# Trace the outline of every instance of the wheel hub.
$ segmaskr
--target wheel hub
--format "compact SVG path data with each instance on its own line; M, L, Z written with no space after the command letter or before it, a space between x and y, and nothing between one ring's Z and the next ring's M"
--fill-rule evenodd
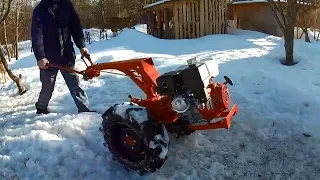
M124 128L121 134L121 139L123 147L127 148L125 149L132 150L138 152L142 151L142 142L140 138L133 130L129 128Z

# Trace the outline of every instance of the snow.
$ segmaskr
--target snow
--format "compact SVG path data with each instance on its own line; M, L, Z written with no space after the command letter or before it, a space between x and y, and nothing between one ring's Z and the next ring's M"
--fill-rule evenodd
M136 111L129 111L128 115L129 115L131 121L132 121L131 117L132 118L140 124L146 121L148 121L148 115L145 107L139 106L137 104L129 102L125 102L125 103L120 104L115 107L115 114L119 115L124 119L126 119L126 112L128 109L132 109L133 108L138 110Z
M163 134L159 134L154 136L154 140L151 140L149 145L149 149L150 148L154 149L160 146L161 148L161 153L158 155L160 159L164 159L166 158L168 154L169 148L170 139L167 131L164 125L162 123ZM160 141L161 141L166 144L163 144L161 143L155 144L155 141L159 142Z
M117 162L112 160L112 156L103 143L103 136L99 130L102 120L101 116L110 106L127 101L129 93L134 97L144 97L143 92L128 78L118 75L102 73L100 77L89 81L81 81L81 86L87 93L90 100L90 107L99 113L91 113L77 114L77 110L61 75L59 74L50 106L54 113L46 115L36 115L34 107L41 85L39 81L39 72L33 55L28 49L23 52L20 60L9 62L15 74L22 74L24 83L28 90L23 96L16 96L17 88L11 81L0 85L0 179L14 178L23 180L86 179L153 179L157 180L186 179L202 180L211 179L315 179L320 176L320 133L319 112L320 104L320 79L319 42L306 43L302 40L295 40L295 58L299 63L292 67L281 65L278 61L284 57L283 39L277 37L250 31L230 30L230 35L209 35L198 39L172 40L157 39L145 34L145 25L132 29L126 29L117 36L108 40L96 41L88 46L92 59L97 63L142 57L152 57L156 67L160 73L168 72L186 64L187 59L198 56L201 62L212 57L219 66L219 74L214 80L224 82L223 75L229 76L233 81L235 86L229 86L232 103L238 103L240 113L234 117L230 129L198 131L189 136L176 139L174 135L170 135L170 146L166 163L157 172L140 177L136 172L128 172ZM77 69L85 68L77 50Z
M160 1L149 4L145 6L144 7L144 8L148 8L156 6L170 1L172 0L160 0Z
M243 4L258 3L267 3L267 0L236 0L231 2L233 3L231 4Z
M169 149L163 145L161 144L154 144L156 143L152 140L153 141L150 141L149 147L153 149L157 148L159 145L161 148L161 153L159 154L159 158L161 159L165 159L165 158L167 155ZM156 140L161 140L163 139L161 135L160 134L156 136L153 138Z

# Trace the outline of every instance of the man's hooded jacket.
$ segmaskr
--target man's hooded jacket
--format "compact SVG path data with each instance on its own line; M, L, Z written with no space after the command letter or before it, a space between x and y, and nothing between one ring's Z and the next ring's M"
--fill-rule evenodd
M35 56L38 62L41 58L47 58L51 64L52 63L67 66L73 66L75 62L75 53L73 45L71 39L71 35L77 47L80 49L85 47L84 37L81 24L78 15L75 10L70 0L42 0L33 11L31 34L32 36L32 46Z

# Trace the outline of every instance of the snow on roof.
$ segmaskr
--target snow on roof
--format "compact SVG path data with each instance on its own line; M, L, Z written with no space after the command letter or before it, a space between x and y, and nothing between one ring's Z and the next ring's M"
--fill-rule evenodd
M145 6L144 7L144 8L148 8L158 5L171 1L172 0L160 0L160 1L150 4L149 4Z
M242 4L257 3L268 3L268 1L266 0L236 0L231 3L233 4ZM272 0L277 3L278 2L282 2L286 3L288 1L286 0ZM307 4L311 5L311 3L305 2L298 2L298 4L302 4L309 5Z
M256 3L260 3L258 2L263 3L267 2L267 0L238 0L240 1L232 2L232 4L241 4Z

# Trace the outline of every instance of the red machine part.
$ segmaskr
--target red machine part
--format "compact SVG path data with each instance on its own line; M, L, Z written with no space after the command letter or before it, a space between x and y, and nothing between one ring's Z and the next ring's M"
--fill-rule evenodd
M208 124L200 125L189 125L189 129L196 130L204 130L209 129L226 128L226 129L230 128L232 115L233 116L238 113L238 108L237 104L234 104L230 111L224 111L229 108L230 104L230 97L228 88L226 84L223 84L214 82L208 85L208 91L210 94L211 100L211 107L207 105L204 105L204 107L198 110L204 119L208 120ZM222 118L220 117L225 117L221 120L213 123L210 123L211 120L217 118Z
M214 90L213 91L211 97L214 103L214 108L215 110L220 112L226 110L230 105L230 100L229 91L227 87L228 86L224 84L214 83L209 85L209 88Z
M93 64L89 55L85 56L89 61L91 65L89 67L86 62L87 69L81 72L76 70L52 64L47 65L80 74L81 74L87 79L91 79L100 75L100 71L110 69L117 70L122 72L133 80L142 90L146 94L146 98L141 99L130 97L131 102L135 103L141 106L147 107L148 110L152 119L167 124L173 123L177 121L179 117L171 108L171 99L166 96L161 96L156 93L157 84L156 80L161 74L155 69L154 64L151 58L140 58L128 60L118 61L103 63ZM208 124L198 125L190 124L188 128L191 130L201 130L223 128L229 128L231 123L231 118L238 112L238 108L237 104L234 104L230 111L224 111L229 107L230 103L229 91L226 84L212 83L207 86L212 102L213 108L207 105L198 110L204 119L208 120ZM211 119L225 117L218 122L210 123ZM85 61L82 56L82 60Z

